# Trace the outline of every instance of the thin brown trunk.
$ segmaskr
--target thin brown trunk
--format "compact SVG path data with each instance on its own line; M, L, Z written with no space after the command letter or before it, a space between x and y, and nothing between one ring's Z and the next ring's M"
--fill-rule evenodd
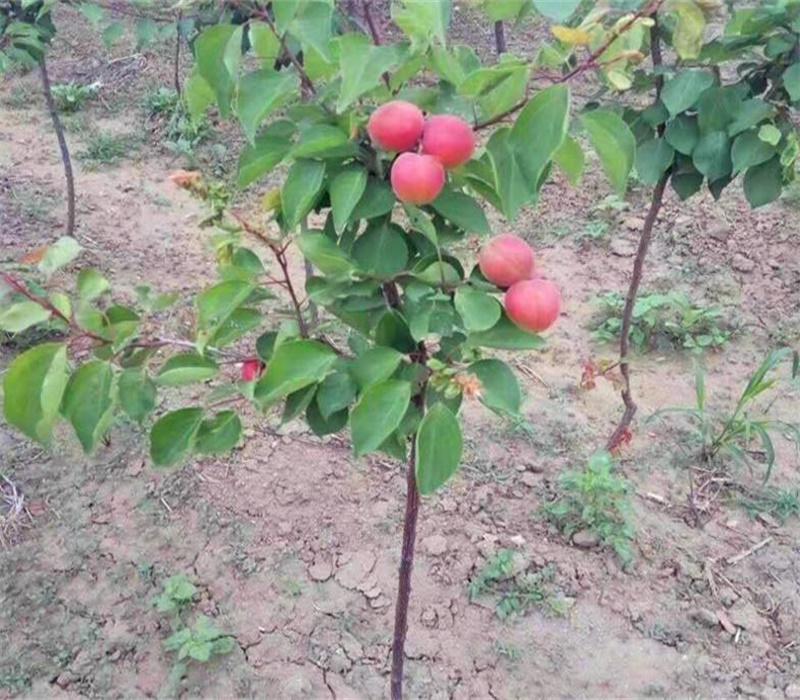
M413 566L414 550L420 499L415 476L416 456L415 445L413 441L408 465L406 505L397 598L395 608L394 632L392 650L391 685L391 700L402 700L403 690L404 649L408 624L408 613L411 590L411 578Z
M641 234L634 263L633 271L623 311L620 341L620 355L619 364L623 382L621 396L625 407L622 418L606 443L606 450L611 451L618 449L620 445L630 437L630 426L638 408L632 396L628 358L630 343L630 333L633 314L647 254L652 238L653 230L663 203L664 193L671 174L671 167L661 176L654 189L650 205ZM651 29L651 55L654 69L662 65L662 56L657 15L653 14L654 23ZM660 97L664 82L663 76L659 75L656 79L656 99ZM663 135L663 124L658 129L659 136Z
M181 46L181 23L183 19L183 13L180 11L176 25L176 38L174 62L174 87L179 98L180 98L182 89L181 85L180 74Z
M70 155L61 121L53 99L50 80L44 55L39 60L40 72L44 97L51 118L58 143L66 181L67 191L67 213L66 236L73 236L75 227L75 194L74 177Z
M504 24L502 20L499 20L494 23L494 29L495 45L497 54L500 55L506 52L507 48Z

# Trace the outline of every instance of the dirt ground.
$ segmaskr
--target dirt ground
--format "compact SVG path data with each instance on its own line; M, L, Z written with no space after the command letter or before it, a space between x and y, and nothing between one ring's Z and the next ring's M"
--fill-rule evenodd
M643 424L653 410L693 402L692 355L658 351L636 358L634 388L641 407L633 442L622 454L621 471L634 483L635 561L623 570L612 552L574 547L538 514L564 468L580 468L611 432L620 411L619 396L606 381L589 393L578 388L584 360L613 356L613 348L593 342L588 328L600 290L625 290L649 192L634 189L623 212L592 213L611 192L595 164L578 191L557 178L546 187L542 203L510 229L528 238L565 296L565 310L544 351L517 355L529 432L468 406L465 459L459 474L440 494L423 500L407 653L407 697L428 699L625 697L800 698L800 526L797 519L750 518L736 494L757 487L761 473L732 472L737 487L712 492L697 527L688 513L689 468L697 465L680 422ZM405 485L402 467L385 459L354 459L345 438L319 440L298 425L248 416L245 444L226 460L204 460L174 471L156 471L146 460L143 436L121 424L94 458L86 459L65 431L55 452L47 453L0 424L0 470L24 496L28 512L7 525L0 557L0 697L164 697L385 698ZM168 44L140 56L122 44L107 55L78 16L64 11L51 63L54 82L103 80L100 98L67 122L69 143L77 154L96 131L136 135L136 144L121 162L92 171L77 159L78 239L86 250L80 262L98 267L125 297L139 284L156 280L159 291L196 290L215 276L198 205L168 184L168 172L185 164L148 136L141 96L171 81ZM704 196L686 205L670 194L661 216L647 271L647 290L685 289L696 302L717 304L740 330L721 352L705 357L711 403L728 408L767 349L800 341L800 212L794 196L752 213L734 184L718 203ZM0 260L8 263L60 235L64 207L60 161L34 76L12 76L0 83ZM200 590L193 611L206 614L238 643L233 653L189 670L176 686L170 680L174 660L162 647L170 627L151 605L168 575L185 574ZM543 604L504 622L497 618L491 595L470 601L466 585L500 547L515 550L518 570L551 571L564 615ZM777 462L771 485L797 490L800 466L793 442L776 436ZM798 390L775 402L776 416L799 419ZM169 319L176 333L190 333L191 308L179 308ZM607 237L586 236L599 217L608 225ZM10 362L14 348L0 348L0 367ZM232 164L212 152L222 173Z

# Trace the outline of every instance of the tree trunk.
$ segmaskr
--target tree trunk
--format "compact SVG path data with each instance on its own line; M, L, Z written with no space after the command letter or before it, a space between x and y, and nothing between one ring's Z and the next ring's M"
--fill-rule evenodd
M67 188L67 215L66 236L73 236L75 225L75 195L74 178L71 159L64 132L63 126L54 103L49 76L44 55L39 60L40 73L45 100L53 125L59 147L64 170Z
M496 51L498 55L500 55L506 52L507 48L504 24L502 20L499 20L494 23L494 31Z

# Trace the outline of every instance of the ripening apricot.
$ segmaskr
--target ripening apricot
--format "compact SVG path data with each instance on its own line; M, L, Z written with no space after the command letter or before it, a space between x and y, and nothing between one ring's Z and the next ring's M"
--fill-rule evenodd
M424 153L434 156L447 168L455 168L469 160L474 152L475 144L475 139L473 130L469 124L459 117L452 115L443 114L430 117L425 123L422 139L422 149Z
M520 237L510 234L502 234L491 239L481 250L479 254L479 267L484 277L500 287L509 287L515 283L532 277L534 270L534 254L532 248Z
M383 104L374 111L370 117L367 126L367 130L371 140L379 148L383 150L400 152L414 149L422 136L424 125L424 114L415 104L401 100L397 100Z
M399 200L419 206L431 203L439 194L444 186L445 178L445 171L440 162L431 156L412 153L403 153L395 160L391 170L390 178L393 190Z
M542 278L520 281L510 287L504 298L504 305L508 316L516 325L525 330L538 333L548 329L556 320L560 312L561 300L560 292L552 281Z
M260 376L265 368L265 365L257 358L249 358L242 363L241 377L243 381L248 382L255 380Z

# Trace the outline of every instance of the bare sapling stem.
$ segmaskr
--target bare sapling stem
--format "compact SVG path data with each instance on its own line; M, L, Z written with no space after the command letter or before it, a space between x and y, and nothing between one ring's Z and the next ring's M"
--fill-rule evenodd
M391 683L391 700L402 700L403 690L404 652L408 623L408 613L411 591L411 581L420 498L415 475L416 457L415 442L412 443L407 472L407 484L406 505L397 598L395 608L395 617L392 650Z
M74 177L71 159L62 124L53 99L50 80L44 55L39 60L39 65L43 91L47 108L51 118L58 143L66 181L67 193L67 212L66 235L73 236L75 227L75 192Z
M501 55L507 51L507 47L504 22L499 20L494 23L494 32L496 52L498 56Z

